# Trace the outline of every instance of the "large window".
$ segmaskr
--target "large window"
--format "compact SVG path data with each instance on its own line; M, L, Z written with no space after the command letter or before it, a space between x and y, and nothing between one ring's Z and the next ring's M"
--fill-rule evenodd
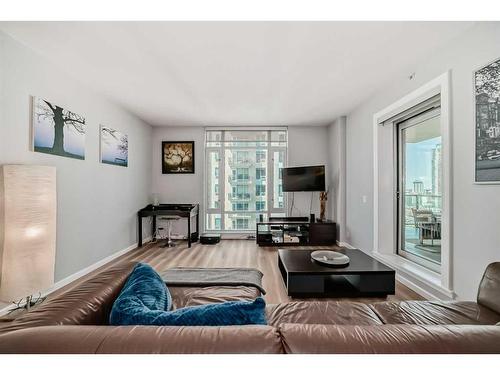
M229 231L254 231L259 215L266 219L270 216L282 216L285 211L284 197L282 191L282 170L285 166L287 147L287 130L206 130L206 205L206 230Z
M257 184L256 185L256 197L265 196L266 192L266 185L261 183Z
M262 168L258 167L260 168L256 168L256 179L259 180L264 180L266 175L266 168Z

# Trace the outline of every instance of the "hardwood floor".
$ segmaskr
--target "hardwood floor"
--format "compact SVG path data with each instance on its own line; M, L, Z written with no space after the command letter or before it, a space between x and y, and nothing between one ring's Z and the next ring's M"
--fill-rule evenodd
M160 241L156 243L147 243L143 247L135 249L58 290L52 294L57 295L90 278L97 273L122 262L135 261L148 263L158 271L173 267L205 267L209 268L220 267L246 267L257 268L264 274L263 285L267 293L264 297L269 304L286 302L299 299L293 299L287 296L277 265L278 247L259 247L253 240L222 240L218 245L202 245L196 242L190 249L183 240L174 248L162 248L164 241ZM325 298L321 300L347 300L364 302L385 301L421 300L425 298L400 283L396 281L396 293L385 298ZM330 247L320 247L333 249L337 248L335 245ZM306 299L310 301L315 299Z
M198 243L193 244L191 248L187 248L187 243L183 242L172 248L160 248L163 242L155 243L150 243L127 254L113 261L110 265L128 261L138 261L148 263L158 271L173 267L246 267L257 268L264 274L263 285L267 293L264 297L267 303L278 303L296 300L288 297L277 266L278 254L277 247L258 247L254 241L248 240L222 240L218 245L202 245ZM394 301L409 300L420 300L424 298L412 290L397 282L395 295L391 295L386 298L329 298L329 300L353 300L366 302L390 300ZM323 248L337 248L336 246Z

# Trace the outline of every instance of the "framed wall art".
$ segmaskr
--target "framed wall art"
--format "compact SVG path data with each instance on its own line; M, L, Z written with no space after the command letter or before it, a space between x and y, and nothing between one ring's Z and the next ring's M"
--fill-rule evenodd
M500 58L474 72L475 116L475 183L500 183L500 105L499 101L500 97Z
M85 146L86 126L85 117L45 99L38 97L33 97L32 141L32 151L77 159L85 159Z
M162 141L162 174L195 174L195 161L194 163L195 152L194 141Z
M109 127L103 126L101 124L100 131L100 141L101 159L101 163L127 167L128 165L128 136L125 134Z

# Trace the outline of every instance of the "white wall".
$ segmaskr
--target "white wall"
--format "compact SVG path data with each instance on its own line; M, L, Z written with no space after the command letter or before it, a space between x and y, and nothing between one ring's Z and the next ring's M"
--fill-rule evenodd
M288 166L326 165L327 174L329 170L329 160L328 127L288 127ZM298 192L294 193L295 199L293 212L291 216L309 216L311 201L311 192ZM320 208L318 192L313 192L312 213L319 217ZM327 217L331 217L331 211L327 205ZM328 184L330 176L326 176ZM288 193L290 204L290 197L291 193Z
M345 198L346 182L345 158L346 132L346 117L342 116L328 126L328 146L329 168L328 174L329 178L328 186L329 192L329 217L337 223L337 240L342 242L345 241L346 200Z
M204 149L204 127L175 127L169 126L153 128L152 159L153 172L152 181L152 192L158 194L160 202L169 203L200 203L200 209L203 213ZM329 160L328 149L328 127L294 127L288 127L288 166L315 165L328 165ZM161 141L195 141L195 174L177 175L162 174L161 167ZM295 193L295 206L293 216L309 216L309 209L311 197L311 193ZM174 234L186 235L185 220L173 226ZM314 192L313 211L318 217L319 213L319 194ZM200 215L200 224L202 232L204 227L204 218ZM331 210L327 210L327 215L331 215Z
M200 203L200 231L203 232L204 225L203 204L204 156L204 127L178 127L154 127L153 130L151 150L152 150L152 192L158 195L159 203ZM162 174L162 167L161 160L162 154L161 145L162 141L195 141L195 173L178 175L168 174ZM186 220L182 219L171 227L174 235L187 235L187 227Z
M500 58L500 22L478 24L474 27L426 60L416 64L415 77L412 81L403 76L394 78L392 83L348 115L347 122L347 225L346 232L347 242L354 246L367 250L372 250L373 240L373 134L372 123L374 114L420 86L450 69L452 80L451 84L452 108L452 170L453 208L452 212L453 232L452 262L453 288L459 299L474 299L482 272L489 262L500 260L500 185L477 185L473 184L474 168L474 132L472 75L474 70L493 60ZM362 197L367 196L367 203L363 203Z
M0 32L0 164L35 164L55 166L57 170L58 207L57 222L57 245L55 279L57 281L137 242L137 228L136 211L148 203L151 189L151 158L150 149L152 128L148 125L116 105L65 75L59 68ZM85 116L87 125L86 142L86 161L38 153L30 151L30 95L40 96ZM99 124L105 124L129 135L129 168L99 164Z

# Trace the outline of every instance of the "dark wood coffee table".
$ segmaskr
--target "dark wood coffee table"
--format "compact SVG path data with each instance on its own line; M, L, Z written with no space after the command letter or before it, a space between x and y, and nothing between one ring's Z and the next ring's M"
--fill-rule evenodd
M395 271L361 251L356 249L342 248L336 251L346 254L350 259L349 265L345 267L330 267L324 266L311 259L310 254L316 250L278 249L278 264L288 295L294 297L316 297L339 296L347 297L370 296L384 296L395 293Z

